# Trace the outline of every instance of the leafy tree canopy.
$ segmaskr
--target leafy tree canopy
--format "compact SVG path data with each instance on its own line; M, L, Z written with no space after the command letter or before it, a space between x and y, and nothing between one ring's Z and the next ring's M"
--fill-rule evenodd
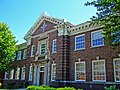
M93 22L93 23L97 23L101 25L102 27L103 25L103 30L104 30L103 34L105 39L105 43L106 45L115 46L120 44L120 0L98 0L94 1L85 3L86 6L93 6L97 9L96 16L94 16L91 18Z
M11 65L10 65L15 56L15 53L17 49L16 46L16 42L15 38L12 33L9 29L9 27L7 26L8 25L0 22L0 71L3 72L9 70L11 67Z

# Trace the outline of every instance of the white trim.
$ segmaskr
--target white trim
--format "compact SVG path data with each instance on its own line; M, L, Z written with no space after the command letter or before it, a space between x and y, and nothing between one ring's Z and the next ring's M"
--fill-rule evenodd
M40 42L39 49L39 54L42 55L41 50L41 48L42 44L45 44L45 51L44 55L46 52L46 43L41 43Z
M93 46L93 41L92 34L98 32L102 31L103 32L102 28L101 30L92 31L91 34L91 47L97 47L104 46L104 41L102 45Z
M106 82L106 69L105 64L105 60L92 60L92 81L97 82ZM93 69L94 71L93 64L95 62L99 62L100 61L104 61L104 70L105 76L105 80L94 80L94 74Z
M78 50L82 50L86 48L84 47L85 48L76 49L76 38L82 36L84 36L84 45L85 43L85 34L83 34L75 36L75 51ZM80 43L81 43L81 42L80 41Z
M23 52L19 50L17 53L17 60L21 60L22 53Z
M31 55L29 56L34 57L35 53L35 45L32 45L31 50ZM33 53L34 51L34 55Z
M43 67L45 69L45 67L46 66L40 66L40 72L45 72L45 71L46 70L42 71L41 71L41 67Z
M13 69L11 70L10 71L10 75L9 79L13 79L14 75L14 69Z
M85 61L81 61L79 62L75 62L75 73L74 71L75 79L74 77L75 81L86 81L86 68ZM84 63L85 72L84 70L85 74L85 80L77 80L76 77L76 64L78 63Z
M52 53L57 53L57 39L53 39L52 44ZM54 46L55 43L53 42L56 42L56 51L54 51L54 50L55 44Z
M56 81L52 79L53 75L53 65L55 65L56 66L55 62L54 64L52 64L51 73L51 81ZM56 71L55 70L55 72L56 72Z
M116 60L120 60L120 58L114 58L113 60L114 72L114 78L115 82L119 82L120 82L120 80L118 81L116 79L116 75L115 70L116 72L115 67L115 62Z
M17 67L16 71L15 72L15 80L19 80L20 74L20 67Z
M27 49L24 49L23 52L23 59L26 59L27 57ZM26 58L25 56L26 53Z

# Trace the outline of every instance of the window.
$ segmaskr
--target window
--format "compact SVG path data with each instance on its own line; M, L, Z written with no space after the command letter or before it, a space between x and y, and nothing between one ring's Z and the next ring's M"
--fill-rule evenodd
M35 47L36 46L32 45L31 50L31 57L33 57L35 52L34 53L35 49Z
M116 82L120 82L120 58L116 59L114 59L114 77Z
M4 79L8 79L9 75L8 77L8 72L5 72L5 75Z
M55 53L56 53L57 45L57 40L55 38L53 41L52 48L52 52Z
M20 68L17 68L15 72L15 79L19 79L20 72Z
M32 81L32 76L33 70L33 66L31 64L29 71L29 81Z
M21 60L21 51L18 51L17 56L17 60Z
M52 81L55 81L56 75L56 64L52 64L52 67L51 78Z
M103 60L94 60L96 61L92 61L92 69L93 81L106 81L106 77L105 68L105 61Z
M23 52L23 59L26 59L27 57L27 50L26 48Z
M21 79L21 80L25 80L25 72L26 68L24 67L22 67Z
M76 36L75 39L75 50L85 49L85 35L84 34L82 35Z
M10 71L10 79L13 79L14 71L14 69Z
M86 79L85 66L85 62L76 62L75 65L75 80L78 81L85 81Z
M92 47L103 46L104 44L104 39L102 34L102 30L98 30L100 31L95 31L91 33L91 43Z
M45 44L40 44L40 54L45 54L45 50L46 50Z

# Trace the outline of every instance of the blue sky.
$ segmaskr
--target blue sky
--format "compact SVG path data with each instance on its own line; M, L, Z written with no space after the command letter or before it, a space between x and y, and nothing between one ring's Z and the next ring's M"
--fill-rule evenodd
M0 0L0 22L2 22L7 23L10 27L10 29L15 37L16 37L16 40L18 40L18 43L22 43L25 42L23 38L27 32L44 11L48 11L46 12L51 16L63 19L64 18L68 20L70 22L75 25L88 21L94 14L95 16L96 9L94 7L88 6L84 6L84 3L88 1L94 1L92 0Z

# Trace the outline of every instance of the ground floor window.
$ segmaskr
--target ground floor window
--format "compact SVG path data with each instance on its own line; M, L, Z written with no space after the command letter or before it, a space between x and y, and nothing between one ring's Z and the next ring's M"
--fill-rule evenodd
M92 71L93 81L106 81L106 77L105 68L105 60L96 60L92 61Z
M21 79L21 80L25 80L25 75L26 67L22 67Z
M13 68L10 72L10 79L13 79L14 74L14 70Z
M85 81L86 79L85 66L85 62L76 62L75 65L75 80L78 81Z
M115 80L116 82L120 82L120 58L116 58L118 59L114 59L114 74Z
M15 79L19 79L20 72L20 68L18 67L15 72Z
M29 69L29 81L32 81L32 76L33 70L33 66L31 65Z
M52 64L52 68L51 71L52 69L51 76L51 80L54 81L56 77L56 64Z
M5 73L4 79L8 79L9 76L7 70Z

